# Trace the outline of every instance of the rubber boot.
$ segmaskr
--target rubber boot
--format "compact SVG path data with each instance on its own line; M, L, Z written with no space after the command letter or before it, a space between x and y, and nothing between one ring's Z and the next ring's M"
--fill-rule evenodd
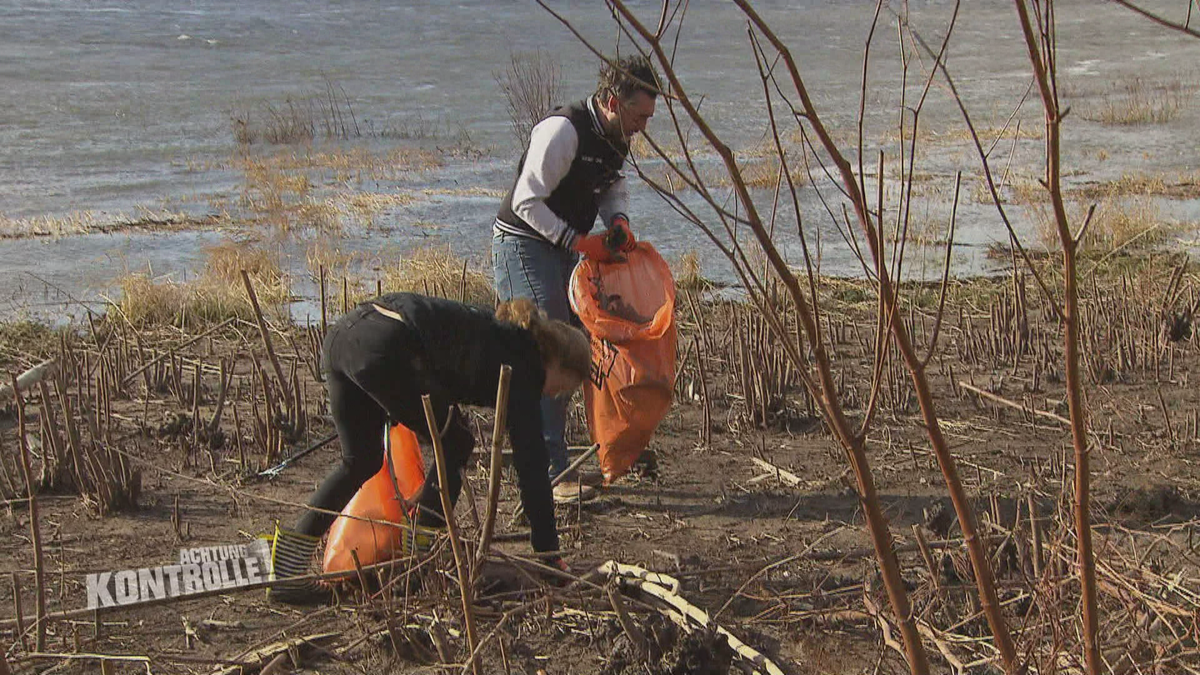
M277 524L271 547L271 580L274 584L268 589L267 596L270 601L293 605L313 605L326 604L333 598L329 588L311 579L287 580L306 576L311 572L313 556L321 539L312 536L281 529Z

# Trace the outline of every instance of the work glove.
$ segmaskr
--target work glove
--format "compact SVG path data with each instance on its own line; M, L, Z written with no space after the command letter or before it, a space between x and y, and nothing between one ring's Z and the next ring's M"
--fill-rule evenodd
M637 242L630 228L628 219L623 215L617 215L612 219L606 241L610 249L623 253L628 253L633 251L636 247Z
M583 257L589 259L604 263L613 262L615 250L609 247L606 242L607 235L594 234L578 237L573 245L573 249Z

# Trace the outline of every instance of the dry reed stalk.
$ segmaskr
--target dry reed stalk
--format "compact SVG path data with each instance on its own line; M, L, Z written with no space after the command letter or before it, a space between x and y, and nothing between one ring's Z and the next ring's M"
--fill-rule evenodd
M33 475L26 431L26 423L23 396L17 376L12 375L12 393L16 406L18 422L17 432L19 437L18 443L21 455L22 468L25 479L30 521L30 532L35 574L36 619L35 648L37 652L44 652L46 645L46 607L43 550L42 546L38 503L35 496Z
M71 474L72 469L78 475L78 461L67 449L65 443L58 432L58 427L47 383L43 380L38 383L41 404L40 409L44 450L40 483L44 487L50 488L59 484L60 480L70 477L73 481L77 480ZM63 476L64 471L68 476Z
M220 425L230 383L232 379L232 369L229 364L227 359L223 358L220 361L219 388L216 403L213 413L207 425L207 433L210 440L210 446L220 429Z
M475 675L479 675L478 658L476 651L476 638L472 602L472 587L470 583L471 576L466 554L462 547L454 514L454 507L448 491L448 471L438 424L430 396L426 394L421 397L434 451L443 513L449 534L456 567L464 616L464 623L470 657L470 665ZM448 414L454 414L452 409Z
M15 630L16 639L27 651L26 631L20 584L18 572L13 571L11 575L14 609Z
M489 477L488 499L475 562L476 578L490 548L498 506L502 473L502 445L506 424L509 392L512 370L510 365L501 365L497 392Z
M931 551L924 535L919 525L913 523L912 528L922 559L926 566L929 572L931 581L936 594L940 597L941 593L941 586L938 571L933 559Z
M322 332L326 331L328 327L327 302L326 289L326 271L324 266L322 265L319 272L320 301L321 319L321 328Z
M248 272L243 269L241 275L254 312L255 320L269 358L278 380L279 386L284 395L284 400L288 400L287 384L273 346L267 326L250 278Z
M240 470L244 475L247 466L246 457L244 446L243 435L241 431L240 416L236 405L232 407L235 427L234 431L237 447L239 466ZM238 395L240 396L241 390L241 386L239 382L239 388Z
M704 349L699 339L694 338L693 343L696 348L695 352L697 365L697 369L701 385L702 407L703 414L702 419L702 427L700 438L706 448L711 446L712 421L711 404L707 382L707 376L705 365Z

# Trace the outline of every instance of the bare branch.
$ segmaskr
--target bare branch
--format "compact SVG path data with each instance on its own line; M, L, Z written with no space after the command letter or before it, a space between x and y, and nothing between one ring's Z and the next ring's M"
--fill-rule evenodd
M1164 27L1190 35L1194 37L1200 38L1200 30L1194 29L1190 27L1190 22L1192 6L1192 0L1188 0L1188 14L1186 20L1182 23L1172 21L1149 11L1127 0L1109 0L1109 1L1122 6Z

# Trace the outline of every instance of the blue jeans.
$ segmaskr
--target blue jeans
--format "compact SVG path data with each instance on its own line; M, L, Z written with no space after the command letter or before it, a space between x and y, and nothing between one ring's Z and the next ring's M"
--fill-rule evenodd
M498 298L503 301L527 297L551 319L570 322L571 312L568 296L568 283L576 262L576 256L573 252L556 247L543 240L509 234L494 230L492 252L495 286ZM543 434L550 461L549 472L552 479L568 467L565 433L569 396L542 398Z

